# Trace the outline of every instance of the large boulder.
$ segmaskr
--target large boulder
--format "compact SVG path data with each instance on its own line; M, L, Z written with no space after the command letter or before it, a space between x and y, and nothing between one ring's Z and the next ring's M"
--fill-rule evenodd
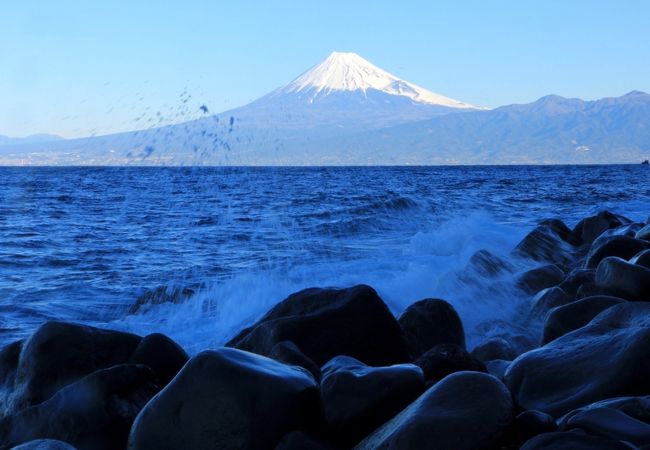
M646 355L650 340L650 303L635 303L625 302L603 311L587 325L561 337L540 348L521 355L510 366L506 374L506 380L516 402L525 409L536 409L558 417L576 408L605 398L628 395L642 395L650 393L650 364Z
M496 448L512 423L514 411L510 394L501 381L490 375L473 372L460 372L447 377L429 389L398 415L375 431L354 448L358 450L391 449L419 449L442 450L485 449Z
M341 443L346 445L355 444L362 438L392 417L417 398L425 389L423 372L419 367L411 364L403 364L384 367L370 367L350 357L340 356L331 360L322 367L321 395L326 426L331 433Z
M127 365L115 366L95 372L61 389L54 396L42 403L25 409L0 421L0 448L4 448L38 439L53 439L63 441L81 449L108 450L125 447L132 422L140 410L157 390L154 373L147 366Z
M4 415L12 395L15 381L15 376L19 360L21 349L22 351L23 341L19 340L12 343L0 350L0 418Z
M630 446L620 441L616 441L605 438L590 435L580 432L559 432L546 433L538 435L527 442L521 447L521 450L618 450L631 450Z
M16 369L12 394L7 399L4 408L7 413L13 413L26 407L38 404L49 398L61 388L97 370L128 362L142 338L132 334L95 328L76 324L59 322L48 322L43 325L23 344Z
M573 245L574 241L571 237L568 241L563 239L564 231L550 221L546 221L541 223L520 242L516 247L513 253L518 256L532 259L539 262L565 265L569 265L573 262L575 249Z
M440 344L427 351L416 360L415 364L422 369L426 382L434 383L455 372L468 371L487 372L487 369L483 363L469 354L466 350L456 345L450 344Z
M329 289L311 288L293 294L270 310L253 326L244 330L226 345L262 355L269 355L275 345L279 342L287 340L292 341L303 353L317 364L321 365L338 355L348 355L371 365L388 365L410 361L406 343L402 330L389 309L373 289L364 285L359 285L346 289Z
M568 422L575 415L592 409L603 408L615 409L642 422L650 424L650 396L634 397L619 397L602 400L571 411L558 420L559 428L566 428Z
M590 434L627 442L640 446L650 445L650 425L628 415L618 409L606 407L600 407L596 408L591 408L573 415L565 424L566 429L578 428Z
M405 334L411 355L415 359L431 348L439 344L454 344L465 348L465 337L462 323L454 307L446 301L439 299L424 299L409 306L401 315L398 321Z
M190 448L195 450L208 449L273 449L285 434L296 429L310 429L320 418L319 391L313 377L303 369L286 365L262 356L230 348L221 348L214 351L205 351L192 358L166 388L150 401L139 414L132 428L128 445L129 450Z
M189 359L188 355L178 344L168 337L162 334L156 333L145 336L143 338L130 359L130 363L135 364L140 364L149 366L157 376L158 383L161 388L167 385Z
M595 269L604 258L615 256L627 260L633 257L640 252L650 248L650 243L646 241L624 236L615 236L603 240L602 242L595 242L588 254L585 263L585 267Z
M565 275L562 269L557 266L558 265L550 264L532 269L518 276L516 282L518 287L528 294L533 295L544 289L556 286L564 280Z
M646 268L642 266L630 263L620 258L614 257L608 257L601 261L597 269L595 282L598 287L606 292L616 295L628 300L639 301L650 301L650 269Z
M616 228L631 222L629 219L612 213L608 211L602 211L597 214L586 218L580 221L573 229L572 234L583 243L590 244L604 232L610 229Z
M547 317L544 326L542 344L545 344L585 325L589 323L592 319L603 311L617 304L624 302L625 300L615 297L607 296L592 296L561 306L554 308Z

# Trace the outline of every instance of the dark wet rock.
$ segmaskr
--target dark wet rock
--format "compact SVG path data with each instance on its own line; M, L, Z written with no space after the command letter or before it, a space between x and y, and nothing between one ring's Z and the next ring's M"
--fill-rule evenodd
M460 372L449 376L429 389L399 414L363 440L355 449L360 450L383 449L419 449L444 450L485 449L496 448L513 422L513 406L510 394L501 381L490 375L473 372Z
M575 250L574 246L569 242L565 241L558 233L556 227L548 224L540 224L521 241L516 247L513 253L519 256L532 259L539 262L557 264L568 265L572 263L574 259L573 254Z
M643 223L637 223L630 223L616 228L610 229L601 234L599 239L607 237L616 236L625 236L635 238L638 231L642 229L644 225Z
M516 402L523 408L539 410L557 417L581 406L610 397L643 395L650 392L650 365L647 360L647 350L650 345L650 303L626 302L610 308L598 315L588 325L561 337L538 349L523 354L512 363L506 375L506 380Z
M615 297L607 296L595 296L585 298L553 309L548 316L544 325L542 344L545 344L566 334L588 324L591 320L603 311L617 304L624 302L625 300Z
M559 427L564 429L570 419L577 414L591 409L600 408L609 408L618 410L629 416L645 423L650 424L650 396L645 396L641 397L619 397L602 400L577 409L570 412L558 420Z
M547 288L542 290L536 294L532 301L531 311L531 315L538 318L544 318L549 312L553 308L571 303L573 300L563 289L558 286Z
M23 344L23 339L12 343L0 350L0 416L1 418L4 414L14 387L16 373L20 354Z
M576 268L571 271L562 282L558 285L569 297L574 298L577 294L579 288L586 283L593 283L595 279L595 269ZM554 306L560 306L559 304Z
M423 372L419 367L412 364L403 364L385 367L370 367L350 357L340 356L331 360L322 367L321 395L326 426L340 443L348 445L354 444L392 417L417 398L425 389Z
M325 442L319 438L303 431L292 431L283 437L279 443L275 448L275 450L337 450L337 448Z
M646 268L650 269L650 248L649 250L645 250L639 253L629 260L630 263L645 267Z
M599 264L596 274L596 285L605 291L621 297L628 300L639 301L650 301L650 270L642 266L630 263L622 259L615 257L608 257Z
M319 381L321 377L321 373L320 369L312 360L302 353L298 347L292 341L282 341L275 345L268 356L277 361L290 365L298 366L303 368L310 372L314 376L315 380Z
M12 450L76 450L75 448L68 444L64 442L56 440L48 439L37 439L20 445L13 448Z
M347 355L360 360L369 365L389 365L398 363L409 362L410 358L403 332L396 320L374 289L364 285L359 285L346 289L329 289L311 288L293 294L270 310L253 326L244 330L226 345L264 355L269 355L273 347L279 342L287 340L294 342L300 350L317 364L321 365L338 355Z
M518 287L528 294L533 295L544 289L558 285L564 280L565 274L561 268L556 265L552 264L539 267L528 271L518 276L516 282Z
M477 360L485 362L498 359L510 361L518 356L517 352L510 343L510 342L501 337L494 337L486 340L474 348L471 353L471 356Z
M648 224L636 232L635 237L636 239L640 239L648 241L650 241L650 224Z
M512 431L510 439L512 445L518 448L523 444L532 438L538 435L557 431L558 427L554 419L549 415L540 411L530 410L522 412L516 416L512 426Z
M650 243L645 241L624 236L617 236L606 239L601 245L594 244L588 254L585 264L585 268L596 268L603 259L614 256L627 260L633 257L642 251L650 248Z
M310 374L301 368L285 365L266 357L230 348L221 348L214 351L205 351L192 358L166 388L147 404L138 416L133 426L129 439L129 450L154 449L160 450L186 448L195 450L220 448L257 449L273 449L288 432L299 429L307 430L319 420L320 408L318 387Z
M485 365L488 373L502 380L504 379L505 374L511 363L511 361L497 359L485 362Z
M11 413L41 402L48 399L59 389L97 370L128 362L135 349L142 338L132 334L61 322L46 322L24 344L19 359L15 376L14 389L6 404L7 411Z
M573 230L573 235L583 243L590 244L604 232L610 229L616 228L631 222L629 219L612 213L608 211L602 211L595 215L584 219L579 222Z
M565 425L565 429L577 428L581 429L589 434L600 436L614 440L625 441L639 446L650 445L650 425L629 416L617 409L605 407L587 409L572 416Z
M195 294L195 290L191 288L185 287L184 288L172 286L159 286L153 290L147 291L138 297L129 310L129 314L134 314L144 310L148 309L152 306L167 303L178 304L183 303Z
M61 440L81 449L106 450L125 447L132 422L140 410L156 392L155 375L149 367L125 364L97 371L63 388L48 400L38 405L30 407L0 421L0 446L8 447L42 438Z
M473 270L481 276L490 277L494 277L504 273L511 272L513 269L512 265L505 260L497 256L486 250L479 250L471 257L468 264L469 268Z
M575 236L572 229L569 228L562 220L558 219L545 219L539 223L539 226L543 226L547 228L553 232L564 241L574 246L582 245L582 241Z
M462 371L468 371L487 372L485 365L480 361L473 357L465 350L457 345L449 344L440 344L427 351L416 360L415 364L421 368L424 374L425 380L435 383L450 374Z
M162 334L154 333L144 337L134 352L130 360L131 364L140 364L145 365L151 368L157 376L158 384L161 388L167 385L189 359L188 355L178 344L168 337Z
M462 323L454 307L446 301L438 299L426 299L411 304L401 315L398 321L405 334L411 355L415 359L436 345L441 344L454 344L465 348L465 337Z
M520 449L522 450L617 450L630 450L631 447L622 442L576 432L555 432L538 435L527 442Z

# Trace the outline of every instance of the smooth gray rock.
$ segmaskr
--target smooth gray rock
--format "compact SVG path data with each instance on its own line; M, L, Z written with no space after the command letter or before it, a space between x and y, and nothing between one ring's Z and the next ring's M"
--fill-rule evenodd
M573 229L573 234L583 243L590 244L604 232L610 229L616 228L631 222L629 219L612 213L608 211L602 211L597 214L586 218L580 221Z
M597 286L607 292L625 299L635 301L650 301L650 270L642 266L630 263L618 257L608 257L601 261L597 268L595 281Z
M228 343L227 346L268 356L277 343L288 340L293 342L301 351L319 366L336 356L346 355L356 358L370 365L389 365L411 361L403 332L393 315L374 289L364 284L344 289L329 289L311 288L293 294L275 306L254 325L244 330Z
M354 444L399 412L418 397L425 390L424 375L420 368L412 364L403 364L384 367L370 367L353 358L340 356L331 360L322 367L321 396L326 426L338 442L348 445Z
M510 366L506 374L506 380L516 402L525 409L541 410L557 418L576 408L611 397L644 395L650 391L650 365L647 359L647 350L650 346L650 303L626 302L612 307L601 313L587 325L559 338L540 348L521 355Z
M158 384L161 388L168 384L189 359L188 355L178 344L168 337L162 334L154 333L144 337L136 348L130 360L131 364L140 364L145 365L151 368L157 376Z
M439 299L424 299L410 305L401 315L398 321L405 334L411 356L415 359L431 348L439 344L455 344L465 349L465 337L463 325L454 307L446 301Z
M511 425L514 414L514 410L510 394L501 381L491 375L474 372L459 372L449 376L433 386L395 417L375 431L354 448L358 450L393 449L467 450L496 448Z
M155 375L149 367L136 365L124 364L97 371L59 390L54 396L42 403L22 410L0 421L0 448L6 448L38 439L54 439L66 442L80 449L107 450L125 447L131 425L137 414L158 389L155 383Z
M644 250L650 249L650 242L625 236L615 236L604 239L602 243L595 242L589 252L585 261L585 268L592 269L596 268L602 260L608 257L618 257L627 260Z
M590 434L600 436L614 440L625 441L640 446L650 445L650 425L629 416L617 409L606 407L599 407L597 408L591 408L576 414L568 420L565 426L566 429L579 428Z
M542 344L546 344L558 338L587 324L595 317L603 311L617 304L624 302L625 300L615 297L609 296L593 296L578 300L569 304L557 307L551 310L545 321L543 333Z
M29 338L23 344L15 372L13 392L7 399L4 408L9 414L47 400L61 388L97 370L128 362L131 356L140 342L141 338L132 334L61 322L48 322L43 325Z
M128 448L132 450L168 450L184 448L196 450L211 449L273 449L286 434L292 430L312 428L320 417L320 405L318 388L312 376L305 369L285 365L266 357L231 348L220 348L214 351L205 351L193 357L170 383L144 407L134 423L130 434Z

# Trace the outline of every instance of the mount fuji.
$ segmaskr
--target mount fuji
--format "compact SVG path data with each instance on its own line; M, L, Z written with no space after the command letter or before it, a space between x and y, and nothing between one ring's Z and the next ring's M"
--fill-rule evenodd
M326 133L333 130L337 133L376 129L435 117L446 114L486 109L432 92L395 76L374 65L355 53L333 52L324 60L286 85L245 106L224 113L235 117L241 127L292 130L302 133L306 130Z

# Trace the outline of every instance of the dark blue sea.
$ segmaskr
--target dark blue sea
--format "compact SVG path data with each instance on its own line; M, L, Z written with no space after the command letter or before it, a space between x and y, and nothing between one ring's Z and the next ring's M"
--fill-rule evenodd
M534 263L513 259L509 254L518 241L542 219L556 216L572 226L582 217L606 208L640 222L650 215L650 168L639 166L564 166L341 168L0 168L0 344L25 336L46 320L59 319L143 333L158 331L170 334L191 353L222 343L290 293L310 286L346 286L362 282L375 287L396 315L412 302L427 297L442 297L455 305L472 340L496 323L512 321L517 304L524 301L509 280L484 280L466 273L467 260L479 249L486 249L507 259L523 271ZM149 305L132 314L128 311L140 295L164 285L168 290L190 287L195 294L181 304Z

